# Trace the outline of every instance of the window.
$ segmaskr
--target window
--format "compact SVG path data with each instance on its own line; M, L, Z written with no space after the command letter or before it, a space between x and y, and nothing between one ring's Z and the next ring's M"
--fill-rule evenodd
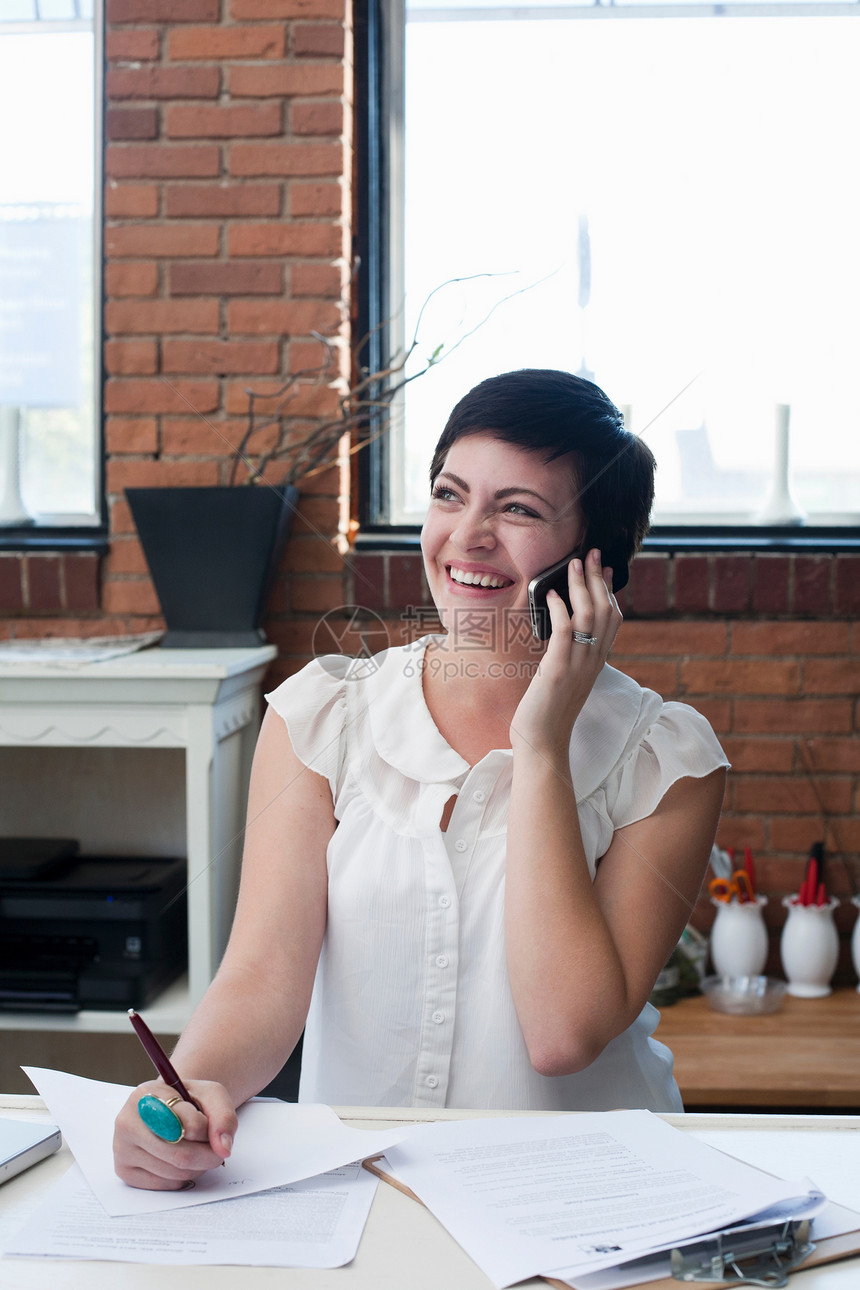
M433 444L454 401L478 379L516 366L556 366L591 377L623 408L628 425L650 443L659 463L654 532L826 535L835 545L856 540L860 515L860 402L856 357L860 346L855 125L860 116L860 27L857 3L701 4L691 0L663 3L501 5L479 0L407 0L400 35L396 10L388 11L392 124L386 140L392 177L389 312L403 299L404 336L411 339L422 308L416 363L441 345L442 363L407 388L385 463L388 505L367 519L405 525L419 524L426 504L426 471ZM402 188L394 187L402 145ZM403 94L397 95L401 47Z
M0 145L0 449L0 540L18 544L69 533L81 536L101 523L101 434L99 420L100 253L99 151L101 82L94 0L5 0L0 8Z

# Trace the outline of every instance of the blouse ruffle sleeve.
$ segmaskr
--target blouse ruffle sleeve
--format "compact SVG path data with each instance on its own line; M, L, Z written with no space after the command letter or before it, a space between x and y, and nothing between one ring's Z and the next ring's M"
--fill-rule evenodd
M729 763L708 721L693 708L679 702L665 702L633 747L611 772L603 786L607 811L616 829L644 818L651 814L670 787L681 777L702 778L720 767L728 767Z
M346 657L334 655L316 659L265 696L270 706L285 722L295 752L303 764L329 780L334 801L340 789L345 763L347 712L345 689L348 669L354 661Z

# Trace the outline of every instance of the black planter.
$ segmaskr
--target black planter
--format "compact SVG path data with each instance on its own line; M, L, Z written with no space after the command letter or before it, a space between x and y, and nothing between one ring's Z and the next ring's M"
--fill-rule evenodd
M290 529L299 491L296 487L239 486L228 487L131 488L125 491L168 629L160 645L175 648L227 648L254 646L266 641L261 625L273 573Z

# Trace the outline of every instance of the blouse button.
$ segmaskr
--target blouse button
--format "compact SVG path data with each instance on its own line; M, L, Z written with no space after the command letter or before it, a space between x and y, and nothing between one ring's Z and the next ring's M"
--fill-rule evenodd
M485 799L485 793L481 790L477 790L473 792L473 800L477 803L482 803Z
M449 958L445 955L438 955L435 961L437 966L441 968L447 967L449 963Z
M444 895L439 897L438 905L443 908L448 908L452 902L449 896Z
M438 1025L443 1023L445 1019L445 1015L441 1011L437 1011L432 1014L432 1019L434 1023Z
M437 1077L431 1075L426 1078L425 1082L428 1087L435 1089L438 1085L439 1081Z
M468 847L467 841L463 839L457 839L455 843L455 850L461 853L466 851Z

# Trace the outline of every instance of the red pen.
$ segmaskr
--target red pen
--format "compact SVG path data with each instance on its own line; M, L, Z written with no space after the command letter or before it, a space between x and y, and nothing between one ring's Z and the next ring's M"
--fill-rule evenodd
M744 853L744 867L748 877L753 899L755 899L756 893L756 885L755 868L751 848L747 846Z
M142 1018L134 1009L129 1009L128 1014L130 1021L161 1079L176 1091L180 1098L194 1106L197 1110L202 1112L202 1107L190 1094L163 1049Z

